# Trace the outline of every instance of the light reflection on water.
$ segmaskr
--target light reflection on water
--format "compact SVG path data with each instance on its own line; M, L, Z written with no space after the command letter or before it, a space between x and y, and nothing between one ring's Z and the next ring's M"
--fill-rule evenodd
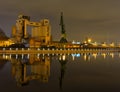
M61 92L59 91L67 92L65 91L74 92L72 91L81 92L107 92L105 91L114 92L119 92L120 90L119 88L120 84L120 71L119 73L120 67L120 53L81 53L77 54L18 54L14 55L8 54L1 54L0 57L0 62L1 60L0 67L0 81L1 81L0 85L1 85L0 89L5 91L4 92L10 91L17 92L15 91L26 92L24 91L38 92L42 91L47 92L53 91L54 92ZM7 85L7 90L3 87Z

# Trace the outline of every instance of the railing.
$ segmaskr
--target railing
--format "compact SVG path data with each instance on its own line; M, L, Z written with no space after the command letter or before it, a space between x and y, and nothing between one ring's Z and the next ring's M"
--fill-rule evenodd
M59 49L51 48L53 49L47 48L48 49L42 48L3 48L1 49L0 50L0 54L6 53L7 54L11 53L12 54L18 54L25 53L23 54L34 53L45 53L46 54L51 53L49 54L54 53L79 53L92 52L96 52L94 53L101 52L117 52L115 51L119 52L120 50L119 48L113 48L109 49L111 48L107 49L94 49L86 48L82 49L84 48L76 49L67 49L63 48Z

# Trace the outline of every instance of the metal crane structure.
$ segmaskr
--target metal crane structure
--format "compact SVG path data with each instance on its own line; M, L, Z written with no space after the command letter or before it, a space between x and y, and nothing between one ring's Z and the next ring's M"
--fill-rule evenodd
M51 41L51 27L48 19L44 19L38 22L32 22L31 23L30 18L29 16L19 15L17 20L16 21L16 25L13 27L12 32L12 37L15 43L21 43L19 44L23 43L22 44L26 43L26 42L29 38L29 42L27 43L29 43L31 47L40 47L42 45L48 45ZM31 30L31 35L29 34L28 33L29 30ZM32 29L29 29L29 25L31 28Z
M63 12L61 12L60 22L61 30L61 36L60 43L67 43L66 34L65 27L63 19Z

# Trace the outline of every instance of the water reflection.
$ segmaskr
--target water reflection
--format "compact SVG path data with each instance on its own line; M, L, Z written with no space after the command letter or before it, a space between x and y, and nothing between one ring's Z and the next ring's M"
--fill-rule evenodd
M59 62L60 67L58 67L60 71L58 77L57 77L59 80L59 84L60 89L63 89L63 85L64 77L66 73L67 65L70 59L67 58L71 58L73 62L74 61L79 58L82 61L90 61L95 60L100 57L101 58L106 59L107 57L111 58L115 58L113 57L118 56L120 59L120 53L114 53L110 52L112 53L78 53L67 55L69 54L18 54L14 55L8 54L4 54L0 55L0 61L5 61L4 63L2 62L0 64L0 68L4 66L4 65L9 59L11 66L11 73L16 82L17 86L21 87L22 86L27 85L33 80L38 80L40 82L44 83L48 83L50 78L50 74L51 68L52 57L57 57L57 59Z
M60 89L62 89L63 80L65 73L66 70L67 58L65 54L64 55L60 55L59 58L59 62L61 66L60 68L60 72L59 83Z
M26 56L25 54L23 59L23 55L18 55L12 55L10 60L11 60L11 64L12 68L11 66L12 75L15 79L17 84L17 86L21 86L28 85L31 80L39 80L39 81L44 83L48 82L50 75L50 63L51 59L50 57L52 56L41 54L43 55L37 54L38 55L34 54L29 54L29 58L30 59L25 58L28 57L28 55ZM67 58L65 54L63 55L59 55L60 71L59 82L59 86L61 90L62 88L63 80L65 73L67 61ZM8 58L9 56L6 55L4 58ZM17 60L16 57L16 56L17 56Z
M8 61L9 60L5 59L1 56L0 57L0 69L1 71L4 67L4 66Z
M28 85L31 80L39 80L41 82L48 82L48 79L50 75L50 57L46 56L39 56L39 59L38 56L34 54L30 54L29 56L29 60L28 60L24 58L23 60L21 55L21 59L18 54L18 59L11 59L12 61L11 60L12 68L12 74L14 78L15 76L16 81L18 86Z
M115 54L119 56L120 58L120 53L116 53L110 52L112 53L82 53L74 54L70 54L72 55L72 59L74 62L75 58L76 58L80 57L84 59L84 61L90 61L92 57L93 58L96 60L98 56L102 56L101 59L103 57L105 60L109 55L109 57L114 58Z

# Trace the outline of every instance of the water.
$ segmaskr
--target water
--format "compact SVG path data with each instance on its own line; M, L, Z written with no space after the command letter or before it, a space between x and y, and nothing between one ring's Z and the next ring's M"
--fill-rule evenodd
M38 54L32 54L22 55L24 54L18 55L4 55L6 54L0 55L0 90L3 92L120 92L120 53L85 53L83 54L72 54L58 55L54 54L50 55Z

